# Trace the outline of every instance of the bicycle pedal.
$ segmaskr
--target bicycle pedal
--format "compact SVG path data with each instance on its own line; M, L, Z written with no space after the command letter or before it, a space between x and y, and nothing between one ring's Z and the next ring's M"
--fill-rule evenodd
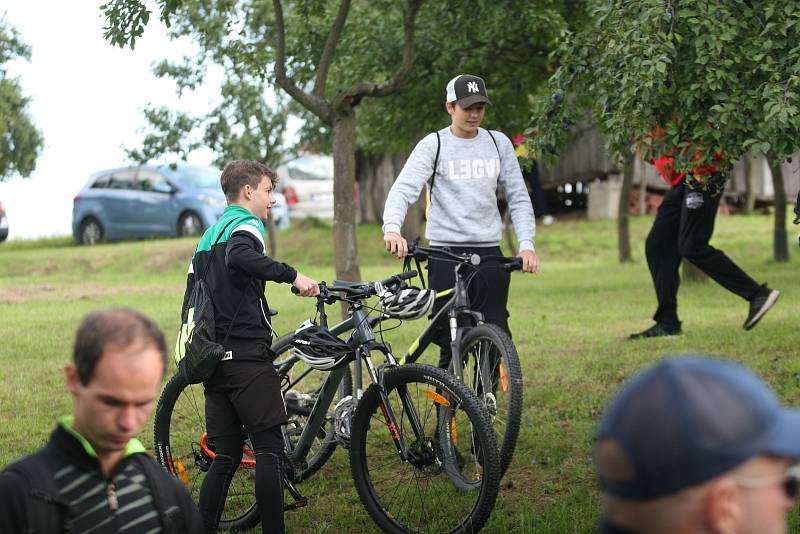
M289 511L294 510L305 507L308 503L308 498L302 497L293 503L285 505L283 509L285 511Z

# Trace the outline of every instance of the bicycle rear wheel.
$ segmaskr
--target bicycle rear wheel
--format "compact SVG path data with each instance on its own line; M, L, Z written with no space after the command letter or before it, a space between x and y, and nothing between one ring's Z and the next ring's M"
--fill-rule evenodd
M154 436L156 459L165 469L184 483L190 492L194 501L198 503L200 487L215 455L213 442L208 440L205 433L204 393L202 384L188 385L177 373L169 381L162 392L157 405L154 426ZM255 456L246 443L244 457L231 482L219 525L220 530L235 530L251 528L260 520L256 505L254 481Z
M521 367L517 351L509 335L501 328L493 324L485 323L471 328L464 335L461 346L461 355L463 366L463 379L465 383L486 408L492 422L500 453L501 475L504 475L513 457L520 429L523 401L523 387Z
M424 365L410 364L388 369L383 376L386 404L377 385L370 385L360 401L353 421L350 455L352 473L359 496L368 512L381 529L390 533L413 532L461 533L478 531L486 523L495 503L500 478L497 446L487 413L469 390L444 370ZM396 442L402 442L404 460L398 453Z

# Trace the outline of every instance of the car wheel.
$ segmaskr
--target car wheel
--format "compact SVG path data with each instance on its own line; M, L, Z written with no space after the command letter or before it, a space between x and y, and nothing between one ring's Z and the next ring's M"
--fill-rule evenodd
M93 245L101 241L103 238L104 233L101 224L95 218L87 218L81 223L79 237L80 235L80 243L84 245Z
M202 222L197 214L193 212L185 212L180 217L178 223L178 237L185 237L199 235L203 230L203 226Z

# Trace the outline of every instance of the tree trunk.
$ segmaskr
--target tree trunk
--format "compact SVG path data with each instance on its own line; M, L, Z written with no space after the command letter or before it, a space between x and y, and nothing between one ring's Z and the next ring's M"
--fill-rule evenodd
M646 176L642 173L641 180L639 190L639 215L647 215L647 183Z
M332 147L334 162L334 207L333 240L335 265L337 278L352 281L360 281L360 274L356 227L356 208L353 201L355 178L355 142L356 120L354 109L349 108L336 113L332 126Z
M787 200L784 185L784 181L782 169L782 160L778 158L774 152L770 151L767 155L767 160L770 167L773 181L775 213L774 224L773 255L776 262L787 262L789 259L788 240L786 225L786 212Z
M743 159L744 169L745 200L744 213L749 214L753 213L755 202L755 197L752 184L752 170L753 158L752 154L749 152L745 154Z
M617 225L618 235L618 257L620 262L627 262L632 260L631 251L629 225L629 215L632 191L633 173L633 154L626 153L623 163L623 180L619 198Z

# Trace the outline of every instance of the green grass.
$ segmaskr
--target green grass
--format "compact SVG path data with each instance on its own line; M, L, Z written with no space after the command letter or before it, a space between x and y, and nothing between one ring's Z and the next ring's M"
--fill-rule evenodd
M713 244L724 250L754 278L782 291L781 301L751 333L741 329L748 304L711 282L683 286L679 296L685 334L677 338L624 342L625 335L649 326L655 303L642 246L652 218L633 218L631 226L634 262L620 265L616 260L615 222L564 221L539 229L537 243L543 270L538 276L515 274L512 281L511 326L522 362L525 387L525 411L517 454L505 480L512 484L501 492L487 532L589 532L598 517L598 497L590 461L592 431L605 403L624 379L666 353L697 352L728 357L749 365L769 381L787 403L800 405L797 313L800 290L796 250L788 264L771 261L772 218L764 216L719 217ZM158 320L173 344L188 262L195 243L190 239L107 244L89 248L73 246L67 238L46 241L12 242L0 246L0 443L0 466L40 446L47 438L56 416L70 411L70 402L63 386L62 369L70 354L74 330L83 313L102 306L126 305L138 308ZM321 472L300 488L311 499L308 508L287 515L290 532L368 532L375 531L352 486L347 456L339 450ZM279 235L280 258L316 279L333 280L332 237L326 224L299 224ZM379 279L399 271L402 264L383 253L380 228L364 224L358 229L362 278ZM281 311L274 324L280 333L290 330L313 312L312 301L291 296L287 286L268 286L269 305ZM424 325L420 320L384 334L398 352L412 341ZM143 442L150 447L152 432L150 425L142 434ZM422 361L436 363L432 353Z

